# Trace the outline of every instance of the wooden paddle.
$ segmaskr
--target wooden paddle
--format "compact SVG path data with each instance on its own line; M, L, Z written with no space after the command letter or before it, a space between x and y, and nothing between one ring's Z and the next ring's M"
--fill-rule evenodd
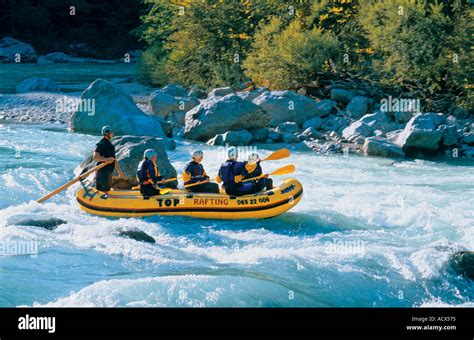
M105 163L103 163L82 174L70 181L51 192L37 200L36 203L41 203L47 200L53 196L66 189L80 180L87 177L91 174L95 172L109 164L114 162L115 160L113 162Z
M268 176L283 175L287 174L292 173L296 170L295 166L292 164L290 165L288 165L275 170L267 174ZM243 180L242 182L245 182L254 180L259 179L265 177L265 175L263 174L261 175L256 177Z

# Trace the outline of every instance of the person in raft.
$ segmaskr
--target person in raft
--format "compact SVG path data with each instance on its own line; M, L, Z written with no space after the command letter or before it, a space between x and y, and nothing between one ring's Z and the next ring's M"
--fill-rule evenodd
M252 178L261 177L251 182L260 182L259 185L267 190L269 190L273 189L273 180L267 176L269 175L267 174L263 175L263 171L261 165L261 161L259 157L258 153L253 153L249 155L248 161L251 162L256 162L256 167L254 171L249 173L245 175L243 179L248 179Z
M116 169L120 178L123 176L121 169L116 159L115 148L111 141L114 135L111 127L107 125L101 128L101 133L103 137L96 145L95 150L93 154L93 159L98 163L95 165L99 165L105 162L113 162L100 169L96 172L95 181L95 186L97 190L104 192L108 192L111 188L112 176L114 169Z
M257 166L257 162L241 162L237 161L238 157L238 151L236 147L231 147L228 151L228 160L221 165L216 181L219 183L223 182L224 189L228 195L238 196L256 193L263 189L263 183L256 181L242 182L243 178L254 171Z
M160 189L156 183L162 180L163 177L161 176L156 163L157 158L157 154L155 150L151 149L147 149L144 153L142 161L138 164L137 171L137 178L140 185L140 190L141 194L145 197L149 197L161 194L160 193Z
M211 193L220 193L218 184L214 183L210 183L209 177L206 173L201 163L204 155L202 150L195 150L192 155L192 160L187 163L182 174L185 186L191 184L202 182L202 184L194 185L189 187L188 190L198 193L200 192Z

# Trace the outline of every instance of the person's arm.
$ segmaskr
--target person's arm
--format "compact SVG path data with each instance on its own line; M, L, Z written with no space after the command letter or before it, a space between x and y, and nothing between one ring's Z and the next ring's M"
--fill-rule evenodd
M114 159L113 157L102 157L96 150L93 154L93 159L98 162L102 162L109 163L115 160Z
M155 169L152 163L150 161L147 170L147 172L149 176L150 179L152 180L153 184L156 184L159 180L155 171Z
M116 159L115 162L115 169L117 170L119 177L123 177L123 173L119 165L119 163Z

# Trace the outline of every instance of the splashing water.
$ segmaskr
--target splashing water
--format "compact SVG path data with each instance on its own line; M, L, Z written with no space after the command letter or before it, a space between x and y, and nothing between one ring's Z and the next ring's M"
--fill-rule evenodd
M449 255L459 250L474 250L474 169L470 163L445 164L419 160L396 162L386 159L351 156L320 156L305 150L293 150L290 159L265 163L263 168L270 170L292 162L298 168L294 176L303 182L305 193L301 203L288 213L272 219L233 221L196 220L185 217L153 217L142 219L111 219L88 215L76 206L74 196L76 185L42 205L33 201L72 178L72 171L93 148L97 137L71 133L64 129L50 129L42 125L5 124L0 126L0 269L0 306L280 306L419 306L472 305L474 298L473 283L455 274L448 266ZM198 146L205 151L204 164L208 173L214 175L225 155L222 149L205 145ZM168 153L175 167L180 171L197 145L179 140L177 149ZM155 239L155 245L120 237L120 231L127 228L140 229ZM14 256L8 252L12 244L35 244L35 252ZM22 222L28 220L50 221L55 227L49 229ZM258 149L264 156L270 150Z

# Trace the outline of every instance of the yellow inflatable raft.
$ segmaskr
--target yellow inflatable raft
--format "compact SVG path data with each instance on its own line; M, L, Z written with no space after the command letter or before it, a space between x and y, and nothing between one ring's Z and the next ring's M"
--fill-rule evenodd
M76 197L80 208L89 213L96 215L114 217L138 217L156 215L177 215L211 219L252 219L273 217L286 212L296 205L302 199L303 189L301 183L295 179L289 178L273 189L255 194L237 197L228 195L222 192L218 194L194 193L184 190L173 190L166 194L144 199L138 191L126 190L113 190L106 194L93 188L82 188L77 192Z

